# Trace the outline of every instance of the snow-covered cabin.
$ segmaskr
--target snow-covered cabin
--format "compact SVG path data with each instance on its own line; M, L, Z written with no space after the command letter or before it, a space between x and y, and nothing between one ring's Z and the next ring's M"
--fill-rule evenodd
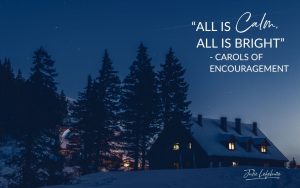
M212 167L235 166L265 166L284 167L288 160L270 140L262 132L258 127L256 122L249 124L242 123L240 118L235 119L235 122L229 122L226 117L222 117L219 119L206 119L199 115L198 117L192 119L192 124L190 128L187 128L183 126L174 126L166 127L159 135L157 139L152 146L148 153L149 165L149 169L178 168L193 168Z
M71 160L75 158L78 158L82 149L83 145L81 143L80 131L78 129L71 127L60 127L60 135L59 133L60 141L60 152L64 157L65 155L66 159Z

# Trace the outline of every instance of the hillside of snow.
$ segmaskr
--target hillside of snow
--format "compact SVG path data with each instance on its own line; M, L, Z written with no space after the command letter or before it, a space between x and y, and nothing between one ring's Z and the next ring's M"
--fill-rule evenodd
M260 179L250 180L245 180L248 179L255 178L254 176L245 178L245 174L244 170L253 169L252 167L246 168L236 167L234 168L220 168L198 169L172 170L155 170L132 172L104 172L87 175L80 177L71 185L65 185L51 186L46 188L100 188L198 188L220 188L218 187L227 188L254 188L252 187L261 188L259 187L268 188L300 188L300 169L264 168L264 172L273 170L273 173L277 172L280 173L279 178ZM255 171L259 173L263 169L255 168Z

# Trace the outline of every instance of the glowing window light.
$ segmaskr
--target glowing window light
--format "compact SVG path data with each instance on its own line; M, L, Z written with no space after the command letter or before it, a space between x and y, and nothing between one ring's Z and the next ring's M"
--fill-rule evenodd
M127 168L130 166L129 162L126 162L122 165Z
M229 142L228 147L229 150L235 150L235 143L233 142Z
M234 161L233 160L232 165L233 167L238 166L238 163Z
M188 146L189 149L192 149L192 143L190 142Z
M261 153L266 153L267 151L267 146L265 145L261 145L260 149Z
M179 150L180 148L179 143L175 143L173 146L173 150Z

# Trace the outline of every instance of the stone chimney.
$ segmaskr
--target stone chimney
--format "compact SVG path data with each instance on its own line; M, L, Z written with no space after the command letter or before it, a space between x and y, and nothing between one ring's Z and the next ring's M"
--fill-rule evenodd
M202 117L202 115L200 114L198 114L197 119L197 123L201 126L203 126Z
M241 131L241 119L240 118L236 118L235 121L235 127L236 131L238 134L242 134Z
M257 136L257 122L253 122L252 130L253 134Z
M220 120L220 125L222 130L226 132L227 132L227 118L225 117L221 117Z

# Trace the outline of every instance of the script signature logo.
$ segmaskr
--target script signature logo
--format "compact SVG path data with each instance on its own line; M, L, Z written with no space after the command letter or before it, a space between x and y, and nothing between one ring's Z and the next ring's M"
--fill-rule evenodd
M280 179L281 173L272 169L262 169L258 170L254 169L246 169L245 168L243 178L247 181L254 180L258 180L275 179Z

